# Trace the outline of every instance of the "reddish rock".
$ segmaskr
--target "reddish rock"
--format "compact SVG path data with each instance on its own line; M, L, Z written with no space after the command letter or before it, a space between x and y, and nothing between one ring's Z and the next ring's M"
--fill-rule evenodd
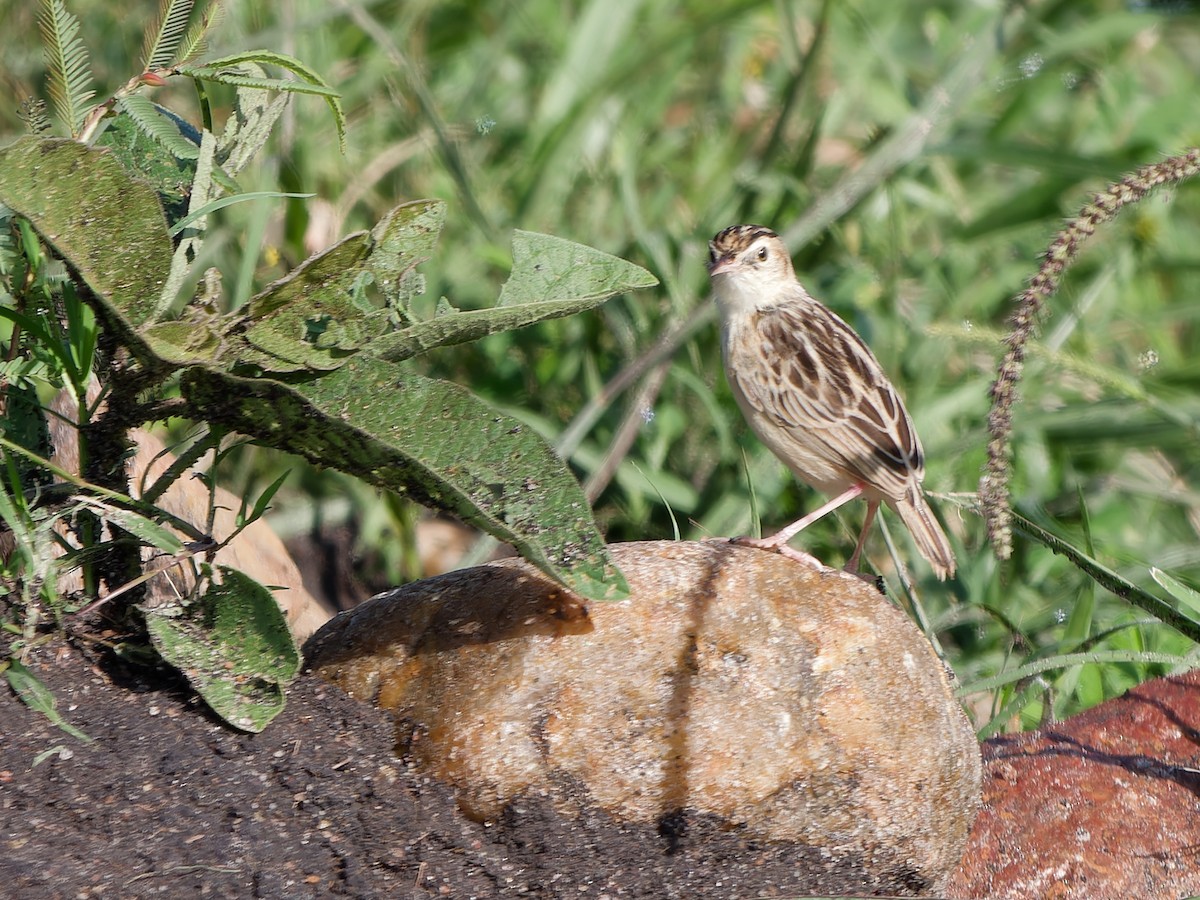
M1124 696L1041 731L995 738L985 743L984 809L978 818L960 868L953 876L949 896L957 898L1062 898L1168 900L1200 894L1200 688L1200 671L1145 683Z

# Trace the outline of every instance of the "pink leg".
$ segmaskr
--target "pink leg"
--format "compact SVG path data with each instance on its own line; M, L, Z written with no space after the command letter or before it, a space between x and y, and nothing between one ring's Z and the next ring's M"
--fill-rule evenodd
M747 538L736 538L737 543L778 552L785 556L823 570L828 568L811 555L787 546L789 540L809 525L846 503L860 496L865 489L865 484L860 482L815 510L770 537L761 539ZM877 508L878 503L868 506L868 525L873 514L873 508ZM853 561L857 564L857 550Z
M863 525L854 551L845 568L846 572L857 573L861 554L865 544L870 527L877 512L879 505L878 501L869 501Z
M861 495L865 489L865 485L861 482L854 485L842 494L834 498L815 510L770 537L761 540L760 546L767 549L773 549L788 543L793 537L805 528L839 507Z

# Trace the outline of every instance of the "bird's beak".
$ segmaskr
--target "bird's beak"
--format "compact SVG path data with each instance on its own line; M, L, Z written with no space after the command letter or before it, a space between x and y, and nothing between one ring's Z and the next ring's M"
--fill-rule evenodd
M713 262L708 265L708 272L711 278L715 278L717 275L725 273L732 269L736 261L736 256L724 256Z

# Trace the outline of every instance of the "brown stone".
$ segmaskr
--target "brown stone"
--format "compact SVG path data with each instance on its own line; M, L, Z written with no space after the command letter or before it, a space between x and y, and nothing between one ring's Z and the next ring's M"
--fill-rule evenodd
M950 885L950 895L962 898L1062 898L1168 900L1200 894L1200 817L1196 816L1200 774L1200 671L1148 682L1113 700L1040 731L991 739L985 743L985 802L962 862Z
M915 882L936 885L957 862L978 804L979 750L970 726L951 693L948 674L921 634L900 611L858 578L834 572L820 574L783 556L722 542L626 544L611 548L632 587L630 600L584 608L525 562L508 560L424 581L375 598L327 623L306 647L311 667L352 694L394 711L412 764L455 786L461 806L477 819L494 820L518 797L545 798L561 810L597 807L622 821L663 823L679 812L713 818L763 839L813 847L829 858L851 858L869 873L906 870Z

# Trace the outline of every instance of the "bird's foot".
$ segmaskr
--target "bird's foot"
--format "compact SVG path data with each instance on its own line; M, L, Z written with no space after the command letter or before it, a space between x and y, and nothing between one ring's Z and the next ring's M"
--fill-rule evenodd
M770 538L765 539L745 537L730 538L731 543L742 545L775 552L781 555L810 567L822 573L833 571L814 556L805 552L780 543Z

